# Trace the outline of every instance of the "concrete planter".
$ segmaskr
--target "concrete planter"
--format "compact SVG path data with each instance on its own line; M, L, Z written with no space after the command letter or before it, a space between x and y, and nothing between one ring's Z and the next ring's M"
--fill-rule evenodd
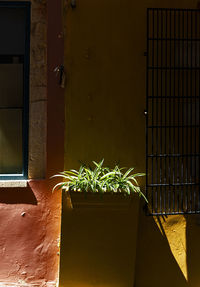
M122 194L104 194L103 196L99 194L92 194L76 193L64 193L62 195L62 206L61 249L60 274L60 287L67 286L74 287L110 286L120 287L124 286L129 287L133 287L135 264L137 235L139 200L137 196L124 197Z

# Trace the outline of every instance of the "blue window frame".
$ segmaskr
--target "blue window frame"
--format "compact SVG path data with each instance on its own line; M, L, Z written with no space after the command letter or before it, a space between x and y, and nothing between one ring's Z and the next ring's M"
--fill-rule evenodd
M10 2L2 1L0 4L0 37L1 41L0 48L0 180L13 180L28 179L28 137L29 115L29 92L30 38L30 2Z

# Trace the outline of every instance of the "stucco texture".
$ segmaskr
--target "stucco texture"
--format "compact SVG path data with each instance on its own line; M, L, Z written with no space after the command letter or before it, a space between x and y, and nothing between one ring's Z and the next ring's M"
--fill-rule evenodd
M51 281L55 281L55 268L57 264L56 252L58 251L59 238L54 236L58 231L53 224L54 220L60 220L56 210L60 206L52 203L52 196L50 196L49 188L46 183L41 181L42 182L30 182L29 188L13 188L1 190L0 197L0 219L1 223L0 228L1 235L0 244L1 255L0 266L0 282L9 285L10 284L22 286L28 284L31 286L55 286L55 282L52 284L46 282ZM54 199L54 203L58 194Z

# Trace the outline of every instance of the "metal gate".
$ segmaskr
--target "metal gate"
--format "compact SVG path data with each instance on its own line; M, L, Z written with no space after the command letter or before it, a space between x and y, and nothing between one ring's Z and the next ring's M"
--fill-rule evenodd
M200 106L200 11L189 9L147 9L147 72L146 79L147 83L146 116L146 171L147 175L146 184L146 192L149 203L149 210L152 215L194 213L200 213L200 188L199 184L200 160L200 147L199 143L200 129L200 120L199 116Z

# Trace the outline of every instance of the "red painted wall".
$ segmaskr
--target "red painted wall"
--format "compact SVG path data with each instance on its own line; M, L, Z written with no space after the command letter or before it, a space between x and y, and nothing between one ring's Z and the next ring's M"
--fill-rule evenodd
M63 169L64 139L64 100L63 89L58 86L58 78L55 77L54 68L62 63L63 59L63 50L61 6L61 0L47 2L48 16L47 47L48 56L47 93L47 160L46 179L42 180L30 180L28 188L0 188L0 286L3 281L5 287L11 283L17 286L56 286L59 258L59 243L60 221L60 193L52 193L53 180L49 180L50 176Z

